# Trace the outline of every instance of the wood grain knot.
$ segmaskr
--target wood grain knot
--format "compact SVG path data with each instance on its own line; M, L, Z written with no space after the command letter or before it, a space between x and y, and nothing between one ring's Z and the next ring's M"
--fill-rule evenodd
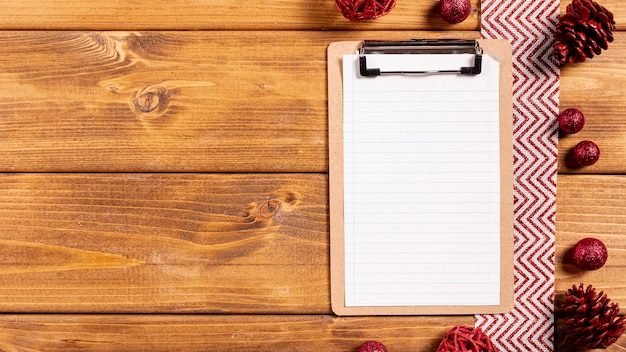
M282 208L282 204L279 200L273 199L265 202L260 205L257 212L259 217L267 219L274 217L281 209Z
M287 214L295 210L300 201L299 199L299 195L293 192L280 190L271 193L271 194L261 200L249 203L242 214L244 218L244 222L258 228L263 227L272 226L282 222Z
M169 90L163 87L151 86L137 93L133 101L132 106L137 113L145 113L162 112L167 108L169 100Z
M146 92L136 98L135 104L138 110L142 112L149 112L154 111L158 107L159 103L159 95L155 93L151 92Z

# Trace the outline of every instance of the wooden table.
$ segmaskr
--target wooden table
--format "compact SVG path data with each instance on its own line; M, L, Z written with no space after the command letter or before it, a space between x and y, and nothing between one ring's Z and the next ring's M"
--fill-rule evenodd
M369 38L402 39L417 37L479 37L479 0L473 0L472 16L460 25L445 25L432 11L436 1L400 1L389 16L357 25L342 18L331 0L187 1L182 4L159 0L150 2L128 1L0 1L0 161L0 312L0 351L354 351L364 340L379 339L393 351L434 351L445 331L455 325L473 325L473 316L337 317L330 310L329 266L326 47L333 41ZM567 66L561 72L561 108L578 107L588 119L583 132L560 139L557 206L556 297L580 281L604 290L612 300L626 306L626 120L625 29L626 5L617 0L605 0L600 3L615 13L618 31L608 51L586 63ZM571 245L587 235L600 238L609 246L610 259L602 270L581 273L564 258ZM564 162L566 153L581 139L595 140L603 151L600 161L592 167L573 169ZM617 351L626 348L625 336L608 350Z

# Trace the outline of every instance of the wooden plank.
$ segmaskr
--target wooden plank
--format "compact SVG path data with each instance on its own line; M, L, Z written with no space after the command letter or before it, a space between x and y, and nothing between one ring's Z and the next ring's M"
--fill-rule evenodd
M362 342L374 339L383 342L390 351L433 351L439 343L447 330L456 325L473 325L473 317L377 317L343 318L322 315L296 316L265 315L261 316L142 315L0 315L0 349L8 351L118 351L148 350L153 351L291 351L314 352L321 351L354 352Z
M406 2L398 1L395 9L388 15L375 20L362 23L353 23L343 18L333 1L314 0L310 1L299 0L283 1L260 0L254 2L218 0L209 3L198 0L193 0L175 4L161 0L152 1L149 5L136 0L119 2L109 0L99 1L71 1L51 0L44 2L38 2L34 0L1 0L0 4L4 10L0 15L1 29L102 30L259 30L295 29L306 30L387 30L391 29L412 30L480 30L480 0L471 0L472 10L469 18L461 24L449 25L438 18L435 8L437 2ZM617 30L623 30L622 26L626 17L626 4L618 0L604 0L600 3L614 14ZM560 1L561 14L572 1L571 0Z
M445 32L217 32L122 32L0 32L0 93L2 97L0 104L0 171L14 172L65 171L100 172L326 172L328 167L327 120L326 50L329 43L339 40L373 38L404 39L423 36L433 38L450 36ZM478 32L458 32L461 37L478 37Z
M163 0L155 0L148 3L135 0L124 1L104 0L97 1L73 0L49 0L44 2L31 0L1 0L0 5L3 10L0 14L1 29L108 30L278 30L292 29L307 30L336 30L340 29L355 30L387 30L392 29L415 30L478 30L479 24L480 0L471 0L472 10L469 18L460 24L450 25L441 20L435 10L437 1L398 1L396 7L386 16L362 23L352 23L343 17L332 0L259 0L255 1L233 0L217 0L213 1L191 0L175 3Z
M194 174L1 174L0 182L0 310L5 312L123 312L230 313L330 313L328 212L327 207L327 176L319 174L266 174L216 175Z
M47 174L0 174L0 249L0 310L15 312L150 312L315 313L330 313L329 302L327 176L319 174ZM608 176L560 175L558 179L556 261L556 289L562 293L573 284L584 282L605 290L614 300L626 302L626 278L622 275L626 261L625 234L626 177ZM582 273L565 259L565 254L577 241L586 236L597 236L609 246L610 260L602 270Z
M564 136L559 139L559 173L604 173L621 174L626 173L626 144L622 142L626 137L626 124L624 124L624 112L626 108L626 76L623 69L626 52L626 32L617 32L615 41L600 55L583 63L567 65L561 69L561 76L560 111L570 108L579 108L585 115L585 125L582 131L576 134ZM600 159L595 165L581 168L575 166L571 159L571 151L577 143L583 140L591 140L597 143L601 151Z
M398 1L395 9L388 15L375 20L362 23L352 23L345 19L336 8L333 1L316 0L312 1L296 0L278 2L269 0L246 2L239 0L221 0L208 3L198 0L193 0L175 4L161 0L152 1L149 5L135 0L122 2L108 0L102 1L68 1L54 0L42 2L31 0L1 0L0 4L4 10L0 15L1 29L104 30L250 30L267 29L334 30L394 29L411 30L478 30L480 25L480 0L471 0L472 10L469 18L461 24L449 25L439 19L435 9L436 1L426 2L406 2ZM615 14L617 30L622 30L623 18L626 18L626 4L618 0L604 0L600 3ZM571 0L562 0L560 4L562 14Z
M15 312L144 312L329 313L327 177L319 174L252 174L230 175L175 174L0 174L0 249L0 310ZM624 235L626 231L626 176L559 175L558 179L556 253L556 290L562 293L572 285L584 282L604 290L617 302L626 302L626 251ZM566 258L567 251L579 240L588 236L598 237L609 246L610 260L600 271L580 272Z
M556 221L556 273L555 271L557 297L564 295L565 291L575 285L582 283L596 287L600 291L604 291L612 301L619 303L622 307L626 306L626 245L626 176L592 175L559 175L558 180L557 208ZM582 271L574 265L569 254L572 247L580 240L587 237L594 237L603 241L608 249L608 260L604 267L595 271Z

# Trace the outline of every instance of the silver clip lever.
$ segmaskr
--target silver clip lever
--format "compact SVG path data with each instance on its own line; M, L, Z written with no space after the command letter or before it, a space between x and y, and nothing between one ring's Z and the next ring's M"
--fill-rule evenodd
M477 40L439 40L416 39L408 41L364 41L359 51L359 64L361 76L400 75L446 74L453 74L476 75L481 73L482 65L482 50ZM366 54L463 54L465 53L474 54L474 65L469 67L461 67L456 70L439 70L417 71L382 71L378 68L368 68Z

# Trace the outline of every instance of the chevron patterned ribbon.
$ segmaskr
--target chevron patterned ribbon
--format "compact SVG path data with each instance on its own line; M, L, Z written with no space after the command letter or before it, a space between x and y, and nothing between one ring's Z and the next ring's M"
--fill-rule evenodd
M554 237L555 229L558 126L557 122L559 94L559 68L551 58L554 32L559 16L559 0L482 0L481 36L488 39L504 38L512 42L513 54L514 184L514 217L514 242L515 260L514 269L515 307L510 313L496 315L476 315L476 323L492 340L499 351L554 351Z

